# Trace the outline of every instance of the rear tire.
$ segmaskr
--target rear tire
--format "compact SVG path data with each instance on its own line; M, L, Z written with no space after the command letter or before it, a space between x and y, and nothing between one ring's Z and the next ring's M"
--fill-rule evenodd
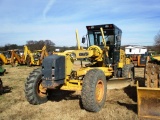
M107 88L106 78L103 72L103 71L97 69L93 69L89 71L88 71L84 78L82 86L82 94L81 96L82 100L82 104L83 106L87 111L96 112L100 111L101 109L104 105L106 100L106 96Z
M134 68L132 64L128 64L124 65L124 67L122 69L122 77L127 78L131 78L132 81L134 78Z
M34 104L35 105L47 102L48 98L47 97L47 93L45 88L43 88L41 84L42 80L42 78L41 80L42 76L41 69L35 69L33 72L32 71L26 81L25 86L25 95L27 100L30 104Z

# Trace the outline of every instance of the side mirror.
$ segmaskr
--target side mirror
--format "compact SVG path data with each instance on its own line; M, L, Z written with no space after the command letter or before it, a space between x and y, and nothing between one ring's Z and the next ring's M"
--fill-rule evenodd
M85 41L85 37L82 38L82 42L84 45Z

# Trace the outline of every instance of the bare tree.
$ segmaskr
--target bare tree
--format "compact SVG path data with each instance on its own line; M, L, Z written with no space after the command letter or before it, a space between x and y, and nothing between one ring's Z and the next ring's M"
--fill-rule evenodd
M55 49L55 43L54 43L50 40L46 40L44 41L48 51L54 51Z
M26 42L28 43L26 44L29 48L31 51L37 50L41 50L44 45L46 45L48 51L53 51L55 46L55 42L54 44L51 40L41 40L37 41L31 40Z
M160 53L160 30L155 37L154 40L154 45L157 52Z

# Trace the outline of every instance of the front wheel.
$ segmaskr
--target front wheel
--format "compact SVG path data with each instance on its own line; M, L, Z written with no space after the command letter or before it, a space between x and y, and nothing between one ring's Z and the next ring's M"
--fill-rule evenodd
M88 71L84 78L82 86L82 95L81 95L83 107L87 110L93 112L97 112L101 110L104 105L106 100L106 96L107 88L106 78L103 72L103 71L97 69L93 69L89 71Z
M42 81L42 76L41 69L35 69L33 72L32 71L26 81L25 86L25 94L26 98L30 104L34 104L35 105L47 102L48 98L47 97L47 92L46 90L48 89L42 87L44 86L41 85Z

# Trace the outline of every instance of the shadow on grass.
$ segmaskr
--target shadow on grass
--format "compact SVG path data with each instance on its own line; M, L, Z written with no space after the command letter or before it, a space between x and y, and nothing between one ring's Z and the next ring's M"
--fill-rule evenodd
M139 86L144 86L145 84L145 82L143 81L145 81L143 77L135 77L134 85L135 84L134 86L128 86L123 89L124 91L130 99L131 99L135 102L137 102L137 85L136 87L137 80L139 82ZM129 110L131 110L137 114L137 104L135 104L123 103L118 101L117 103L122 106L124 106Z
M49 90L48 93L49 94L48 99L51 101L60 102L58 101L67 100L79 100L79 105L81 109L85 109L84 108L82 104L81 95L79 94L75 94L75 91L71 91L61 90L56 89L54 90Z
M124 103L117 101L118 104L125 107L129 110L131 110L135 113L137 114L137 104L132 104Z
M48 98L50 101L54 101L58 102L62 100L75 100L80 99L80 95L73 94L75 93L75 91L71 91L61 90L56 89L54 90L50 90L48 91L49 95Z
M139 86L144 87L145 85L145 78L143 77L135 77L135 79L134 83L136 84L138 80Z
M8 93L10 93L12 88L8 86L5 86L1 88L0 91L0 95Z

